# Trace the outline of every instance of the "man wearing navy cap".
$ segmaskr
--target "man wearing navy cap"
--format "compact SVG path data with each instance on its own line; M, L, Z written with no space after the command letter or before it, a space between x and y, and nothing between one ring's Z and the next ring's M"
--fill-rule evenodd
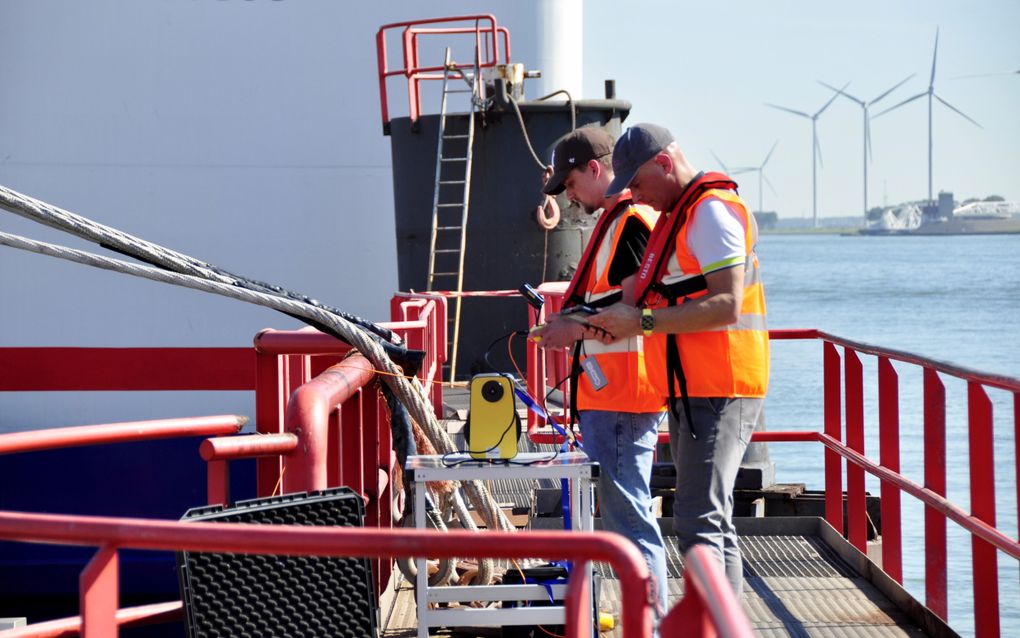
M667 602L665 549L656 517L651 510L650 480L654 453L665 404L652 381L644 359L644 338L638 335L609 344L601 343L598 332L586 326L582 313L568 311L579 306L604 307L621 300L633 303L633 284L650 232L659 214L647 207L635 205L627 189L607 198L605 193L613 178L612 163L613 137L600 127L581 127L561 139L553 151L553 174L542 190L550 196L565 192L569 200L599 217L563 300L568 313L547 317L547 324L533 330L530 337L546 348L573 348L571 380L571 411L579 420L585 452L601 466L598 487L600 513L604 529L620 533L634 542L642 553L656 582L658 599L664 610Z
M699 542L714 548L738 597L742 589L742 562L732 521L733 489L740 462L761 413L768 382L769 355L764 295L755 248L758 232L754 217L736 192L736 184L724 174L699 172L691 165L667 129L653 124L639 124L628 129L615 144L613 159L614 176L607 195L629 188L635 200L663 212L650 238L635 282L635 306L619 302L587 320L607 331L606 342L642 334L652 343L645 349L650 368L666 370L659 389L669 408L670 447L677 472L673 525L682 551Z

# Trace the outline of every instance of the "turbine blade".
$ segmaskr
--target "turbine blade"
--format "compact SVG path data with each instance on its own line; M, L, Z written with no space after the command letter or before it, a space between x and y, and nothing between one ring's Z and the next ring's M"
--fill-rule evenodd
M776 140L760 166L759 169L763 169L769 160L778 144L778 140Z
M885 97L890 93L896 89L916 75L916 73L912 73L904 79L887 90L869 102L869 105L873 104L877 102Z
M765 105L773 108L791 113L805 117L811 119L811 115L804 112L773 104L765 102Z
M864 105L864 101L854 96L849 94L842 90L829 84L819 80L818 83L827 88L863 106Z
M729 174L730 172L726 165L714 152L710 150L710 152L716 161L722 168L725 173Z
M920 98L928 95L928 91L925 91L909 98L891 107L886 109L871 117L873 119L898 108L910 102Z
M769 187L773 194L774 195L778 196L778 194L776 190L771 182L764 173L762 173L762 177L764 181Z
M727 174L732 175L744 174L746 173L755 172L759 170L757 167L736 167L731 170L726 170Z
M822 154L821 146L817 136L816 135L814 142L818 157L819 165L823 167L824 165Z
M1020 74L1020 69L1015 71L1010 71L989 73L975 74L966 75L960 76L955 76L950 79L966 79L988 77L992 77L1008 75L1013 75Z
M949 108L969 121L980 128L983 128L978 122L971 118L936 94L933 93L934 97L938 100L944 105Z
M838 92L833 95L825 105L814 114L813 118L819 117L832 103L840 94L842 94L846 87L849 86L850 82L847 82Z
M929 88L933 87L934 83L936 69L936 65L938 42L939 30L937 26L933 56L932 67Z

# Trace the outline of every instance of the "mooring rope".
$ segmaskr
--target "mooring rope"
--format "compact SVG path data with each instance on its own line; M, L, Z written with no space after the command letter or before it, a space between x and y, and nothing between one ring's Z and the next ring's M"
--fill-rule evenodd
M0 231L0 244L111 271L211 293L262 306L318 322L343 336L345 340L369 359L374 367L387 373L380 376L423 429L440 454L454 453L456 449L449 436L437 421L426 401L425 391L420 383L411 383L401 375L401 370L387 357L378 341L372 338L345 319L318 306L240 287L218 280L210 280L194 275L177 273L147 265L131 263L67 247L34 240ZM514 528L480 481L463 481L462 486L468 499L491 529L513 531Z
M279 286L246 278L187 255L145 240L0 185L0 207L20 216L68 233L144 262L182 274L190 275L303 302L321 308L371 332L382 340L389 355L400 363L403 355L394 348L389 348L390 344L401 345L402 341L398 335L383 327Z

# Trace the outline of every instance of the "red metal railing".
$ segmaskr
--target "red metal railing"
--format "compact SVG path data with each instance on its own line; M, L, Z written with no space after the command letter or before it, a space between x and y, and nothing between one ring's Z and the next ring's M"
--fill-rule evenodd
M478 14L401 22L384 25L377 31L376 40L381 109L384 133L389 134L390 121L387 83L387 78L403 74L407 79L410 121L415 124L421 115L420 84L422 80L443 80L443 65L420 66L418 35L474 34L472 67L477 59L479 69L493 67L500 63L498 36L503 36L503 61L510 62L510 50L509 33L506 28L497 26L495 17L489 14ZM386 33L396 29L402 29L402 68L390 68L387 52ZM452 24L470 22L474 26L425 27L419 25Z
M823 423L821 432L755 432L753 442L819 441L824 446L825 518L836 530L846 530L851 544L867 554L866 472L880 479L883 569L899 583L903 582L901 493L909 494L925 504L925 604L938 616L947 619L947 520L952 520L971 534L976 633L980 637L999 636L998 550L1020 561L1020 543L996 528L996 498L993 475L997 466L1017 477L1020 504L1020 461L1012 468L1003 468L994 457L992 407L985 388L1001 389L1013 394L1014 443L1020 460L1020 379L989 374L909 353L857 342L816 330L770 330L770 340L820 340L823 345ZM952 376L967 382L970 495L970 513L946 499L946 390L941 377ZM923 377L924 486L911 481L900 473L900 412L899 379L893 361L922 368ZM568 370L568 352L545 352L529 342L528 357L529 393L538 398L564 378ZM877 462L866 456L863 355L877 358L878 421L880 457ZM545 297L547 312L557 312L565 285L557 283L539 287ZM544 421L529 414L529 432L534 440L548 442L556 437L536 431ZM846 462L846 518L844 525L843 490L843 458ZM542 321L545 314L531 312L531 326ZM569 393L565 387L563 406L569 406Z
M684 596L667 614L660 625L659 632L661 636L688 636L692 638L714 638L718 636L728 638L752 638L754 634L741 606L716 557L707 545L694 545L684 557Z
M130 610L118 610L117 552L120 548L383 558L410 555L426 555L441 558L460 556L466 551L481 558L542 558L550 560L603 561L613 566L621 582L622 635L628 638L645 638L651 634L650 577L647 566L634 544L615 534L596 532L581 535L569 532L490 533L480 534L458 530L442 533L420 530L336 529L220 523L186 523L145 520L0 512L0 538L24 541L94 545L100 548L82 575L80 591L81 618L15 630L12 637L62 635L53 631L55 623L65 629L79 628L85 638L114 635L128 616L134 621L172 618L177 611L173 604ZM590 612L583 594L588 589L586 570L573 570L566 602L568 635L578 637Z

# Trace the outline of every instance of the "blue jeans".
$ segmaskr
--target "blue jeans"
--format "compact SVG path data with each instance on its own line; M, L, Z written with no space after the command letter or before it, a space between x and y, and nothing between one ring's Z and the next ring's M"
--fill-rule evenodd
M702 543L709 545L717 556L738 598L742 590L742 560L732 519L733 507L733 488L742 458L762 409L763 399L741 398L702 398L690 397L691 414L697 438L692 438L681 400L675 402L680 422L669 416L670 449L677 472L674 506L674 529L680 549L685 553L693 544Z
M621 534L636 544L648 564L663 611L667 609L667 576L665 552L661 532L656 518L651 510L650 478L659 425L664 413L627 413L592 410L579 410L579 421L585 453L600 464L598 484L599 508L604 529Z

